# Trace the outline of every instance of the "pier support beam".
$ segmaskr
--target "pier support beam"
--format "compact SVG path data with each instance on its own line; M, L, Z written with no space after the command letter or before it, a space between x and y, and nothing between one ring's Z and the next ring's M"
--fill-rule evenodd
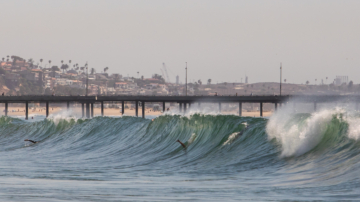
M94 117L94 103L91 103L91 118Z
M84 103L81 103L82 107L82 117L84 117Z
M217 103L219 104L219 113L221 113L221 102Z
M145 102L142 102L142 118L145 118ZM164 101L164 103L165 103L165 102Z
M317 102L314 102L314 111L318 110L317 109Z
M241 118L242 114L242 102L239 102L239 115Z
M278 104L279 103L275 103L275 112L277 110Z
M163 112L165 112L166 111L165 102L163 102Z
M137 118L138 116L138 101L135 101L135 114Z
M104 104L102 100L101 103L101 116L104 116Z
M90 103L86 103L86 118L90 118Z
M179 112L182 112L182 103L179 103Z
M187 103L184 103L184 115L186 112Z
M25 119L28 120L28 101L26 101L25 106Z
M49 115L49 101L46 101L46 117L50 116Z
M5 116L7 116L8 110L8 104L9 103L5 102Z
M124 105L124 101L122 101L122 115L124 115L125 106Z
M260 116L263 117L263 104L264 103L260 102Z
M70 102L68 100L67 102L67 110L69 110L70 106Z

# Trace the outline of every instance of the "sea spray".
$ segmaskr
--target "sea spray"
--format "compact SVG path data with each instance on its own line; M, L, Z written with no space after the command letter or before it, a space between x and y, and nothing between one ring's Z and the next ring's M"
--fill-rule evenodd
M319 144L333 117L335 115L344 111L340 109L322 109L321 111L315 112L310 115L302 114L298 114L288 113L284 112L276 113L271 117L267 124L266 129L269 139L275 139L280 142L282 150L281 156L285 157L294 156L299 156L309 151Z

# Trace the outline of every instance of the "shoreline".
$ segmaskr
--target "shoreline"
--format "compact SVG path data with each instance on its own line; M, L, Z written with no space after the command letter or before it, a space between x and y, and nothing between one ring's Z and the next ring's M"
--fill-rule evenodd
M56 114L67 113L71 114L82 115L82 111L81 107L76 107L70 108L69 113L66 107L49 107L49 115ZM8 116L25 116L25 107L8 107ZM29 108L28 113L29 117L36 115L46 115L46 111L45 107L38 107L34 108ZM122 116L121 109L109 108L104 108L104 116ZM145 108L145 116L159 116L165 114L160 111L154 111L150 108ZM242 112L242 117L260 117L260 111L254 111L252 112ZM124 116L135 116L135 109L125 109ZM238 115L238 112L234 111L223 111L220 115ZM101 108L94 108L94 116L101 116ZM165 111L175 114L179 114L177 108L171 108L170 111ZM273 112L263 112L263 117L267 117L271 116ZM138 117L142 117L142 112L140 108L138 111ZM0 113L1 117L5 115L4 108ZM215 115L220 113L214 112Z

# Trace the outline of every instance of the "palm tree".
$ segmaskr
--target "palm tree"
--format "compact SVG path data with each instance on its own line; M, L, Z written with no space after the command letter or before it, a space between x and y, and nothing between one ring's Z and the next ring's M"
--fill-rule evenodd
M306 84L307 85L310 83L307 79Z
M63 64L63 60L61 60L62 65Z
M42 65L43 59L40 59L41 67Z
M63 71L64 74L64 71L66 68L64 64L62 64L60 68L60 69L64 70Z
M211 84L211 79L208 79L208 84Z
M65 69L66 71L69 67L69 65L65 64Z
M285 84L287 80L285 78L284 80Z
M80 71L81 69L83 72L84 74L84 72L85 67L80 67Z
M92 76L95 72L95 69L93 68L91 68L91 74Z
M2 60L3 61L6 59L3 57Z
M106 71L110 68L106 67L104 69L104 73L106 73Z
M49 62L49 68L51 68L51 60L47 61Z
M69 60L69 64L70 66L72 61L70 60Z

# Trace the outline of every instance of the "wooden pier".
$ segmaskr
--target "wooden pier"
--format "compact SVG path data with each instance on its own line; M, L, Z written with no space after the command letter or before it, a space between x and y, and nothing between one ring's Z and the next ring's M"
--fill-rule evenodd
M5 103L5 116L7 116L8 108L8 103L25 103L25 118L28 119L28 103L46 103L46 117L49 117L49 103L67 103L67 109L70 109L70 103L81 103L82 109L82 116L89 118L94 116L94 103L101 103L101 115L104 116L104 102L121 102L122 108L121 112L123 115L125 111L124 102L135 102L135 115L138 116L138 110L140 102L141 104L142 117L145 118L145 102L162 102L163 111L165 111L165 103L173 102L179 104L179 112L186 112L187 106L191 107L191 104L196 103L200 106L201 103L218 103L220 113L221 111L221 103L239 103L239 116L242 116L242 103L260 103L260 116L263 116L263 103L271 103L275 104L275 111L279 104L286 103L290 101L309 103L314 103L314 110L316 110L317 103L330 102L355 102L357 107L360 100L360 96L344 96L340 95L324 96L255 96L43 96L34 96L27 95L23 96L0 96L0 103Z

